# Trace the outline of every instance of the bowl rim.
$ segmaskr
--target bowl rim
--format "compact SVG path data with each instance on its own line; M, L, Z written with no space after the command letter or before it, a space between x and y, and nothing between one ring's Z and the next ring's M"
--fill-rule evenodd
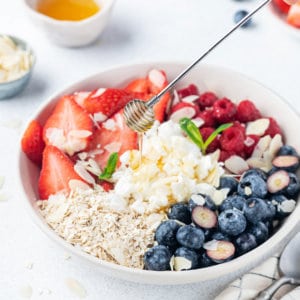
M25 40L13 35L8 34L0 33L0 37L4 37L5 36L10 38L16 45L17 46L22 46L20 47L24 50L26 50L31 54L32 58L32 63L29 69L20 77L16 78L16 79L4 82L0 82L0 87L7 86L8 86L22 80L31 73L36 63L36 55L33 49L29 43L25 41Z
M73 246L62 238L47 224L30 203L27 198L25 188L21 180L21 170L22 160L26 157L19 146L18 154L17 171L17 181L21 187L22 197L22 202L34 222L48 237L77 257L82 258L93 265L108 271L118 271L118 277L127 280L135 282L142 282L146 284L164 285L196 283L212 280L228 275L240 269L244 259L251 259L254 255L259 256L264 259L269 249L273 249L277 245L289 234L293 232L299 224L297 214L300 214L300 202L296 207L290 216L285 220L284 225L279 228L268 240L247 253L228 262L204 268L182 272L166 271L152 271L126 267L102 260ZM25 130L30 120L39 116L48 105L67 91L74 90L76 86L84 82L87 82L93 78L107 72L120 70L131 67L137 67L146 69L154 66L165 65L177 65L183 68L189 65L189 62L183 60L179 61L171 61L165 60L163 61L149 61L140 63L124 64L117 65L113 67L107 67L91 75L86 76L72 84L67 85L51 95L44 101L40 105L23 125L20 137L22 137ZM286 105L288 109L297 116L300 117L297 111L293 110L292 106L278 94L263 84L252 78L230 68L213 64L208 64L204 63L198 66L222 71L229 72L243 78L272 93L277 100ZM131 279L130 275L136 277Z
M39 12L29 5L28 0L23 0L23 4L29 13L33 15L41 20L43 20L49 23L51 23L59 25L67 25L74 26L74 27L89 23L95 20L109 12L116 0L105 0L106 4L102 6L100 10L96 13L87 18L85 18L81 20L76 21L68 20L59 20L48 16Z

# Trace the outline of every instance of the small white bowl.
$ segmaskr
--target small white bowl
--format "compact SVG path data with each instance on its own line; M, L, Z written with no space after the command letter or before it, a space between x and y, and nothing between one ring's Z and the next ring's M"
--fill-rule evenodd
M286 32L300 39L300 28L295 27L289 24L286 20L286 14L283 13L279 11L279 10L273 2L271 2L269 6L269 13L276 23L280 25L283 29Z
M99 12L88 18L78 21L63 21L52 18L40 13L36 9L37 0L24 0L24 4L30 16L38 28L42 28L49 39L60 46L69 47L79 47L87 45L96 40L105 28L109 20L115 0L95 0L101 7Z
M223 287L231 281L260 263L282 248L292 236L297 232L300 212L300 200L294 211L285 221L278 231L264 243L246 254L225 263L202 269L178 272L167 271L161 272L136 269L126 267L103 261L76 248L61 238L48 226L38 210L35 202L38 198L37 187L37 182L40 170L32 163L27 158L20 149L18 160L18 177L24 201L32 218L39 227L51 238L66 250L71 252L83 259L84 263L91 263L107 275L141 283L164 285L177 285L191 283L197 283L198 288L201 287L201 294L198 299L211 299L211 293ZM264 115L276 118L285 133L286 143L293 145L299 152L300 148L300 139L299 134L300 118L293 109L276 94L267 88L253 80L239 73L221 67L209 65L200 65L181 81L176 87L180 88L192 83L196 84L200 91L212 90L220 96L225 96L236 102L243 99L252 99ZM112 84L116 87L124 87L132 79L143 76L150 70L154 68L165 70L169 80L174 78L188 65L184 63L164 63L157 62L118 67L104 71L76 83L60 91L46 100L30 118L39 120L43 124L53 109L59 97L77 91L92 90L101 87L111 86Z

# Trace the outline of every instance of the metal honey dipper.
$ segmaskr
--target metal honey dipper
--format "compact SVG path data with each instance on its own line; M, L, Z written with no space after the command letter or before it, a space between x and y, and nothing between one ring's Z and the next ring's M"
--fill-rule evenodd
M154 116L153 107L160 99L167 92L181 79L203 59L222 42L236 30L246 22L257 12L272 0L265 0L239 22L228 32L220 39L214 44L203 54L185 69L159 93L146 102L138 99L134 99L125 106L124 111L125 120L128 127L137 132L142 133L146 131L151 128L155 120Z

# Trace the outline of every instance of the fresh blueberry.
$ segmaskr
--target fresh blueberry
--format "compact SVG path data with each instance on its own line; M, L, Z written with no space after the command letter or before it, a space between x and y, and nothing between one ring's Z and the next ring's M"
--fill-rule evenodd
M255 224L259 222L267 219L269 211L268 205L267 205L266 201L259 198L253 198L246 199L246 203L243 211L247 220L252 223Z
M295 156L299 156L299 155L295 149L295 148L289 145L283 145L279 150L276 155L276 156L289 155Z
M218 220L220 230L224 233L229 235L236 236L243 232L246 228L247 222L245 217L241 211L234 209L230 209L224 211L219 215Z
M195 207L194 207L192 211L192 220L194 224L203 229L211 229L217 227L217 223L218 221L216 212L204 206L199 205Z
M273 201L266 201L267 207L267 212L265 220L273 220L276 214L276 208L272 202Z
M205 238L203 231L199 228L196 227L192 225L185 225L178 229L176 236L176 238L179 244L185 247L192 249L200 249L203 245Z
M268 229L269 235L270 237L274 229L273 222L273 220L267 220L265 221L264 222L264 223Z
M247 176L251 176L253 175L261 177L264 181L266 181L268 176L266 172L258 168L253 168L248 170L243 174L242 178L246 178Z
M212 234L213 236L214 230L212 229L202 229L204 234L205 240L206 241L208 241L212 239Z
M229 189L228 195L231 195L237 191L238 182L237 179L231 176L222 176L220 179L220 181L218 189L222 189L226 188Z
M172 255L171 254L170 250L166 246L162 245L158 245L151 248L144 254L144 261L145 269L150 270L158 271L162 271L169 270L170 268L170 260Z
M177 220L186 224L190 224L191 222L191 214L188 205L183 203L179 203L172 205L170 209L169 208L168 217L169 219L173 219Z
M171 248L177 247L178 245L178 241L177 243L176 236L177 232L180 227L180 226L176 221L172 220L168 220L163 222L157 227L155 234L155 239L158 243L158 244L167 246Z
M198 255L194 250L184 247L180 247L175 251L174 256L174 270L176 271L189 270L194 269L198 267Z
M206 207L213 211L216 211L217 210L217 206L216 205L210 196L206 195L205 198L205 202L204 207Z
M212 250L207 249L206 251L207 255L213 262L218 263L222 263L231 260L234 256L236 250L234 245L232 242L223 240L221 241L214 241L214 242L216 245L215 249L210 249Z
M300 183L298 177L293 173L288 173L290 179L289 184L286 189L285 194L287 197L294 198L294 199L298 196L300 189Z
M247 232L243 233L235 239L235 244L238 256L239 255L241 255L253 249L257 246L257 244L254 234L246 233Z
M259 176L255 175L249 175L247 176L242 178L238 186L238 194L246 198L254 197L263 198L267 195L268 191L267 187L267 183Z
M241 10L237 11L234 15L234 21L235 23L239 23L242 19L248 15L248 12L244 10ZM250 26L252 23L251 19L248 20L248 21L244 23L241 27L245 28Z
M267 226L262 222L258 222L258 223L253 225L248 228L247 232L251 234L255 237L257 244L260 244L264 242L268 239L269 235L269 231Z
M282 195L273 195L271 198L271 202L274 206L276 210L275 218L280 220L288 216L294 209L296 205L296 201L293 199L288 199L286 196Z
M222 203L219 208L219 211L223 211L228 209L232 209L235 208L241 211L242 211L245 203L245 198L241 197L243 196L236 195L232 195L225 198L225 199Z
M206 251L201 251L199 257L198 264L200 268L204 268L214 265L215 263L207 256Z
M211 235L211 239L214 240L219 240L230 241L230 240L229 236L221 232L218 231L216 232Z

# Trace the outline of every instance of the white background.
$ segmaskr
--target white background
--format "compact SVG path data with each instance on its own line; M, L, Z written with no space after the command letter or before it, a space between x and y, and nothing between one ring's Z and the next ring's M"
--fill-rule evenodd
M6 196L6 201L0 201L0 299L22 299L19 289L30 284L33 290L32 299L77 299L65 286L65 279L70 277L78 280L87 291L87 299L196 299L200 292L197 286L185 287L157 287L140 285L110 278L77 261L73 256L66 261L64 251L46 237L32 222L24 209L17 191L15 169L19 135L19 125L27 120L32 112L52 93L84 77L115 65L158 60L179 60L192 61L228 29L233 25L232 16L238 8L251 8L260 1L206 0L162 0L120 0L116 3L110 23L102 37L94 44L86 48L74 49L61 48L50 43L39 28L34 27L26 15L20 1L16 0L0 0L0 33L14 34L28 41L37 54L37 61L32 79L26 90L14 99L0 101L0 176L5 176L5 183L0 192L0 199ZM252 28L240 30L207 58L206 62L222 65L234 69L254 78L279 93L293 105L296 111L300 110L299 96L300 92L300 29L298 38L287 33L266 9L255 18L255 24ZM32 270L25 267L32 262ZM51 290L51 294L47 295L45 288Z

